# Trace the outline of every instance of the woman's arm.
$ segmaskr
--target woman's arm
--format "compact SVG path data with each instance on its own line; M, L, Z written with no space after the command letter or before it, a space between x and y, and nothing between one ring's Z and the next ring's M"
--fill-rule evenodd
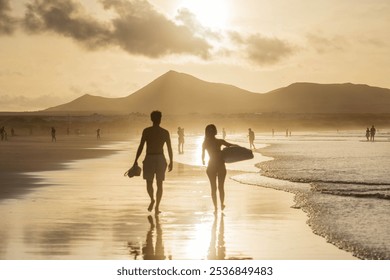
M230 143L224 140L220 140L222 141L221 144L227 147L238 146L240 145Z
M202 162L204 166L205 164L205 145L203 142L202 147Z

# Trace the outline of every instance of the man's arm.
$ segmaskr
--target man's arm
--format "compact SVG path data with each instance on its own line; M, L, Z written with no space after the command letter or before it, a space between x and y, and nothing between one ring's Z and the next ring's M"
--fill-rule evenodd
M167 137L166 142L168 150L169 160L168 171L170 172L173 168L173 155L171 143L170 135L168 131L167 132Z
M144 145L146 141L145 133L143 132L139 146L137 150L136 156L135 158L134 165L138 165L137 160L138 162L138 159L142 153Z

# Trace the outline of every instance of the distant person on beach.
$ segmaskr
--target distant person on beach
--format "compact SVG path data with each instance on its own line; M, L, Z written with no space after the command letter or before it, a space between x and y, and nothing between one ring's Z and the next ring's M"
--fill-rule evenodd
M256 149L254 143L255 138L255 134L253 130L252 131L250 127L248 130L249 131L248 133L250 148L251 150L253 146L253 149Z
M217 204L217 190L218 188L221 208L222 211L225 208L224 201L225 196L224 185L225 180L227 171L226 170L225 163L222 155L221 148L223 146L229 147L232 146L236 146L236 145L229 143L224 140L216 138L217 133L217 129L215 125L209 123L205 130L205 138L202 147L202 162L205 166L205 151L207 150L209 156L209 160L206 172L210 182L211 188L211 195L215 211L216 213L218 209Z
M178 132L177 130L178 136L178 150L179 154L183 154L184 152L184 128L178 127Z
M222 131L222 136L225 141L226 138L226 132L224 127Z
M3 139L1 140L5 141L8 141L8 134L6 130L4 129L2 133L2 137Z
M98 140L100 140L100 131L101 131L99 127L96 131L97 139Z
M375 140L376 128L374 126L373 124L370 130L370 140L373 141Z
M366 138L368 142L370 139L370 130L367 126L366 133Z
M160 126L162 115L160 111L153 111L151 114L152 126L144 129L142 135L140 143L135 157L134 165L138 165L138 159L142 153L144 146L146 142L146 155L143 164L143 177L146 181L147 191L151 201L147 211L152 211L156 201L155 211L156 215L160 213L159 207L163 193L163 182L165 179L165 173L167 168L167 164L163 149L165 143L167 147L169 158L168 171L171 171L173 167L173 156L170 135L168 131ZM155 176L156 177L157 189L155 201L154 197L153 181Z
M51 129L52 142L56 142L56 130L53 126Z
M0 131L1 141L4 141L5 135L5 127L4 126L0 128Z
M274 129L272 129L272 137L274 137Z

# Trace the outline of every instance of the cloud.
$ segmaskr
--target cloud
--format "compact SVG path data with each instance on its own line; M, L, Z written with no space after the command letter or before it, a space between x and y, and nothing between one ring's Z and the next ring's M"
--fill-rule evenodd
M155 10L149 2L141 0L126 1L122 0L100 0L105 10L112 10L116 12L116 16L110 22L103 22L91 17L79 3L73 0L34 0L28 4L24 19L24 28L29 32L33 33L52 32L73 39L89 49L93 49L118 46L130 54L143 55L148 57L155 58L170 54L190 54L207 58L211 47L205 39L195 36L187 26L178 25Z
M17 23L16 19L14 18L10 15L11 11L10 4L10 0L0 0L0 35L11 35L14 31L16 27L16 23Z
M344 37L340 36L327 37L320 34L308 33L306 37L310 46L314 48L318 53L322 54L334 51L343 51L345 47L348 43Z
M17 71L12 71L5 69L1 69L0 72L0 77L5 77L18 76L20 77L24 75L21 72Z
M112 21L114 28L113 34L116 41L123 49L131 53L142 54L152 57L158 57L169 54L192 54L206 58L211 47L206 40L195 36L188 27L176 24L155 10L149 2L145 1L102 0L105 8L112 8L120 15Z
M29 97L22 95L15 96L15 95L4 94L0 94L0 108L2 108L2 111L12 111L41 110L67 102L68 102L67 98L48 94L34 97Z
M230 32L230 39L236 44L242 47L247 59L256 64L262 66L269 65L273 65L278 63L282 60L290 56L296 52L296 48L286 41L276 38L271 38L263 36L260 34L255 34L245 37L236 32Z
M24 19L24 27L28 32L35 33L40 33L50 31L63 36L71 38L81 43L89 49L101 48L110 44L111 36L110 30L108 24L102 23L87 15L82 6L74 1L70 0L36 0L31 3L27 4L27 8Z
M359 39L357 39L358 42L363 44L371 46L376 48L380 48L387 49L389 45L388 44L387 42L381 39L369 37L359 37Z
M195 15L189 9L183 8L178 10L178 13L175 19L182 23L186 26L194 33L198 34L203 37L213 39L218 41L222 39L222 35L220 33L214 32L209 28L206 27L201 24Z

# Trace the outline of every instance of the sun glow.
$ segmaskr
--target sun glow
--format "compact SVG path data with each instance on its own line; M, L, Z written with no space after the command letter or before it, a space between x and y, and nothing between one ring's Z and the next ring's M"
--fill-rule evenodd
M182 8L186 8L192 12L203 26L213 29L226 29L227 25L228 25L230 5L228 0L182 0L180 6Z

